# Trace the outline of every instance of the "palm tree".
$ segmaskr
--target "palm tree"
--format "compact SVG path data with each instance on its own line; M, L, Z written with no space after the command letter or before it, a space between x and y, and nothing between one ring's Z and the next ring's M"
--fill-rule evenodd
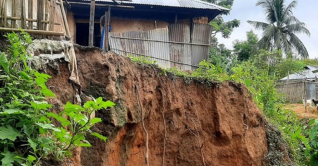
M282 50L285 54L289 54L295 51L303 58L308 58L308 53L306 48L302 42L295 34L298 33L302 33L306 34L310 37L310 32L306 27L305 23L299 21L293 14L292 9L297 5L297 1L293 0L288 6L285 6L285 0L259 0L256 5L261 6L265 9L267 23L263 22L255 21L247 21L257 29L263 30L263 36L258 42L258 46L262 49L273 50L277 49Z

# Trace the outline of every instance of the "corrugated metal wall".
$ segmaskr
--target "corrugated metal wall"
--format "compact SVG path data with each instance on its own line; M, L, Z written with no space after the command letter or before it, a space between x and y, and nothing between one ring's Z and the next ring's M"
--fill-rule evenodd
M314 82L307 82L306 89L306 93L307 99L316 99L316 83Z
M304 87L305 85L303 80L291 80L287 81L280 81L276 87L278 93L282 95L283 95L284 100L285 100L291 103L297 103L302 102L302 100L304 97ZM310 82L306 81L306 98L309 99L317 99L317 82Z
M164 68L176 67L182 70L190 70L194 68L203 60L208 58L210 42L210 36L212 29L210 25L198 24L193 24L192 31L190 26L185 24L172 24L167 28L157 29L149 31L136 31L132 32L116 33L110 32L110 44L111 50L117 53L122 55L147 56L153 60L157 61L158 65Z
M191 43L195 43L195 45L192 45L192 57L191 59L192 65L195 65L199 64L202 60L207 59L208 59L209 53L209 47L206 46L211 44L210 43L212 30L212 26L211 26L207 24L193 24L193 31L191 35Z

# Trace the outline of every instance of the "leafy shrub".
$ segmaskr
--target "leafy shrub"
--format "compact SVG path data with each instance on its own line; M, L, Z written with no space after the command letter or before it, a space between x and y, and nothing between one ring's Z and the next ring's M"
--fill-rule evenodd
M304 165L309 159L311 147L310 148L308 139L304 136L303 131L303 127L297 118L294 112L287 110L282 109L282 101L278 96L275 86L277 78L273 75L269 73L270 71L266 67L262 69L255 64L251 61L247 61L233 68L232 67L233 72L232 79L238 82L245 84L251 93L253 97L255 102L263 112L269 121L277 127L282 134L285 141L289 146L294 161L299 165Z
M192 76L198 78L203 78L212 81L224 81L229 79L229 77L224 73L222 68L221 67L217 65L218 66L213 65L212 63L205 60L204 60L199 63L199 68L195 70L192 74Z
M95 101L88 101L83 107L68 103L64 106L65 110L58 114L47 112L51 105L45 101L45 97L54 97L55 95L47 88L45 83L51 76L39 73L28 66L28 61L30 58L26 52L26 48L32 41L30 36L22 31L21 35L13 33L7 35L10 45L7 52L0 52L0 160L0 164L4 166L11 165L36 165L40 164L40 160L44 158L53 157L56 159L62 159L65 155L69 155L73 147L84 146L91 146L84 137L88 133L106 141L106 137L102 136L97 133L91 132L90 128L94 125L102 120L98 118L90 118L92 113L97 110L103 109L114 105L111 101L103 102L100 97ZM53 125L51 118L55 118L60 124L60 126Z
M153 60L149 57L145 56L138 56L128 55L129 58L134 62L140 64L148 64L153 65L151 64L156 64L157 62Z

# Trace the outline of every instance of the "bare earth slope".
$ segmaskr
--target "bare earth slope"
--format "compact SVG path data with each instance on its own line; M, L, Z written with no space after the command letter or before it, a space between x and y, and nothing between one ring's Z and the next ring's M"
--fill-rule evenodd
M88 138L94 144L92 148L77 149L71 165L96 166L144 166L148 160L150 166L164 165L169 166L194 166L198 165L217 166L260 166L264 157L267 153L267 146L265 122L260 111L255 105L246 89L239 84L230 82L222 83L211 83L179 78L165 73L156 67L140 65L133 63L128 59L111 53L103 56L99 50L76 50L78 62L79 73L83 94L97 97L101 96L106 100L114 101L117 105L111 110L101 110L95 115L102 118L103 122L94 129L109 137L106 144L94 138ZM47 84L57 95L57 99L51 101L57 110L63 104L74 99L74 89L68 81L67 67L66 63L59 63L59 73L54 68L46 71L54 77Z

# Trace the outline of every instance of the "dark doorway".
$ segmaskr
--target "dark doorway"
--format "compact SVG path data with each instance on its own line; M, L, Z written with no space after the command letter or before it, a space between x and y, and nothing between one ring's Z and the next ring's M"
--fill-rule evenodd
M88 46L89 36L89 24L87 23L76 23L76 43L83 46ZM100 27L99 23L95 23L94 26L94 46L96 47L100 47L100 42L101 36Z

